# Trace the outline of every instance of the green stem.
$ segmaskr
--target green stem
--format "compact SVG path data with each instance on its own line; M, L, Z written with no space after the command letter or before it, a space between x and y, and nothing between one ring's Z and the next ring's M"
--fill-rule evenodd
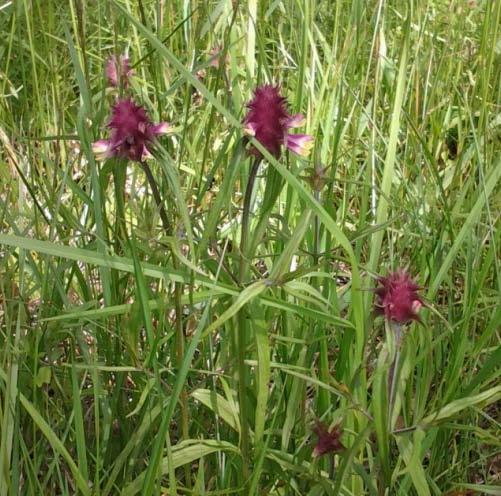
M402 331L402 326L397 323L391 323L390 327L392 334L390 339L392 340L390 351L392 359L389 371L388 382L388 392L389 396L388 403L388 422L391 430L391 421L393 414L393 410L395 399L396 379L396 375L400 354Z
M329 381L329 372L328 349L327 335L325 326L318 326L314 321L311 325L315 328L319 338L320 354L320 369L319 367L320 379L327 384ZM315 215L314 220L313 260L315 267L318 263L320 258L320 223L317 215ZM328 409L330 402L330 396L328 390L320 389L318 397L318 414L323 415ZM314 277L312 283L315 289L320 290L320 280ZM321 198L320 191L314 190L314 199L319 203L321 203Z
M116 234L115 249L118 254L122 254L123 252L120 242L121 240L125 243L128 239L128 235L125 220L125 186L127 171L127 164L120 161L115 164L115 168L113 173L115 192L116 207L115 230Z
M241 229L240 254L240 263L239 280L241 284L245 282L246 275L246 271L248 267L248 244L250 207L254 186L261 158L256 158L252 165L249 175L244 198Z
M162 200L161 196L156 183L155 179L149 166L146 162L139 162L146 176L151 189L156 204L161 218L164 229L167 235L171 234L170 224Z
M175 310L176 340L175 346L176 350L176 368L180 369L183 361L185 350L185 336L183 324L183 319L182 296L183 288L182 283L176 282L174 288ZM166 211L163 204L155 179L149 166L146 162L140 162L141 166L147 178L154 197L162 222L166 235L172 235L171 228ZM181 435L182 439L189 439L188 402L188 394L184 387L180 394L181 418ZM189 465L185 465L185 479L187 487L191 489L191 470ZM173 266L174 270L179 269L177 257L172 253Z
M249 476L249 429L245 406L246 394L246 378L245 355L247 331L247 320L244 308L239 312L238 321L238 383L241 436L240 440L242 457L242 473L243 481L247 481ZM248 240L249 238L249 222L251 201L255 182L261 159L257 157L252 164L245 192L243 207L241 230L240 251L239 281L240 285L245 284L249 265Z

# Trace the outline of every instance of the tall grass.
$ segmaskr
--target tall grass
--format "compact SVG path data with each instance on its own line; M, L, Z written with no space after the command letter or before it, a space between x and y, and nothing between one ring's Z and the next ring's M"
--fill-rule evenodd
M0 5L0 227L0 494L154 495L165 494L383 495L500 494L500 341L501 13L501 0L346 1L310 0L189 2L185 0L3 1ZM117 91L106 87L104 63L111 54L129 53L134 69L130 90L155 121L168 120L173 132L160 140L149 163L162 203L158 205L144 169L137 163L96 162L90 144L106 135L106 122ZM253 138L249 140L265 155L257 169L246 150L241 122L256 85L278 82L294 113L303 112L316 146L308 159L286 154L277 160ZM422 287L427 303L418 322L405 327L401 346L397 351L389 327L372 313L375 277L405 266ZM313 458L316 420L342 426L344 452Z

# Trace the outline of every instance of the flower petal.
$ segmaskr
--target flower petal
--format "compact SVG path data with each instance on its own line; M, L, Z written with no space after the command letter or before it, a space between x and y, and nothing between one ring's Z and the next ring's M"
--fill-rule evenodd
M117 56L113 55L107 60L105 72L108 79L110 85L114 87L118 87L119 82L119 78L121 78L124 85L127 86L128 84L128 77L133 74L133 70L130 67L130 59L125 55L120 55L118 61L116 57Z
M295 128L300 127L304 125L306 120L305 117L301 114L296 114L291 116L286 120L286 124L285 122L287 128Z
M313 137L309 135L304 135L300 134L292 135L290 134L286 136L285 144L288 148L299 155L304 157L308 156L313 146L314 142Z
M111 141L107 140L98 140L92 144L92 148L93 152L98 160L102 160L107 158L112 155L112 148Z
M314 448L312 455L315 458L330 453L340 453L345 449L341 441L342 431L340 426L336 425L331 429L329 430L326 425L318 421L314 429L313 429L317 436L317 443Z
M144 146L143 149L141 159L143 161L147 159L153 158L153 156L150 152L146 146Z
M156 135L163 134L169 129L168 123L164 122L157 124L152 123L144 107L138 105L130 98L117 100L112 110L112 116L107 125L111 130L111 138L109 142L104 141L100 141L95 144L96 153L106 156L119 156L134 161L140 161L144 158L149 158L149 152L145 148L154 142Z
M170 127L169 123L165 122L162 122L156 125L151 125L150 128L151 132L155 135L160 135L165 134L170 131Z
M244 134L254 137L256 134L257 127L255 123L253 122L247 122L244 127Z

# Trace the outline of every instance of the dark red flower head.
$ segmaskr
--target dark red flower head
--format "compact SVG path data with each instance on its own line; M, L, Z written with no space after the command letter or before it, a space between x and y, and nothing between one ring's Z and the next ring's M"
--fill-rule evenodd
M278 86L264 85L257 88L254 93L254 97L248 105L249 111L244 120L246 134L256 138L273 155L278 158L281 152L282 144L294 152L303 156L308 155L313 145L313 139L310 135L289 134L287 130L304 125L304 119L302 115L290 115L287 110L287 100L280 95ZM261 153L253 147L250 152L259 157Z
M375 309L377 314L384 315L388 320L403 324L413 320L419 320L418 311L423 305L423 301L417 292L420 288L402 268L390 274L386 277L380 277L378 280L380 286L375 289L376 295Z
M130 59L124 55L122 55L118 58L113 54L108 60L106 66L106 75L111 86L118 87L119 85L119 80L121 80L124 86L127 86L129 76L133 74L133 71L130 66Z
M166 133L169 127L168 123L163 122L156 125L152 124L144 108L135 104L131 99L118 100L112 111L112 116L108 125L111 130L111 140L99 140L93 144L93 150L98 159L102 159L116 156L129 159L135 161L142 161L151 156L147 146L152 143L157 135Z
M341 426L335 425L330 431L324 424L317 420L314 430L318 438L317 443L313 451L313 457L318 457L328 453L338 453L344 450L345 448L340 439L342 434Z

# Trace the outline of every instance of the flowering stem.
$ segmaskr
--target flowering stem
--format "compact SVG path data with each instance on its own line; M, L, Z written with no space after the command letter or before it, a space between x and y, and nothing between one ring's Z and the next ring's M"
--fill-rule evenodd
M246 395L246 379L245 356L247 328L245 309L239 312L238 321L238 383L241 436L242 470L243 481L247 481L249 474L249 431L248 422L245 405ZM256 157L251 167L245 192L243 207L241 230L240 251L239 282L242 286L245 282L249 265L248 241L249 235L249 221L251 201L255 182L261 159Z
M115 189L116 207L116 217L115 221L116 237L116 249L117 253L122 253L120 245L120 240L128 240L128 235L125 220L125 203L124 198L125 194L126 170L126 164L122 163L117 163L113 172L114 185Z
M183 315L182 300L181 301L183 288L181 283L176 282L174 288L176 335L176 365L179 371L181 367L184 356L185 348L185 337L182 319ZM166 235L172 235L170 224L155 179L149 166L146 162L140 162L142 168L145 173L152 191L162 222ZM184 387L180 395L181 415L181 433L183 439L189 439L188 409L188 396ZM191 473L189 465L185 465L185 479L187 487L191 489ZM176 270L178 267L178 262L174 253L172 253L173 266Z
M248 265L248 252L247 254L248 245L250 206L255 182L260 162L260 158L256 158L252 165L249 175L244 198L241 230L240 253L240 283L244 282Z
M171 232L170 225L159 191L154 177L151 170L149 166L146 162L139 162L146 176L154 197L154 199L160 215L164 229L167 235Z
M388 382L388 392L389 396L388 403L388 421L391 427L395 398L396 378L396 374L400 353L400 349L402 333L402 328L400 324L396 323L393 323L389 325L391 329L390 338L391 342L389 348L390 356L392 360L389 371Z
M320 354L320 368L319 372L321 381L328 383L329 381L329 372L328 345L327 337L324 326L317 326L314 321L313 325L319 338ZM313 264L316 266L319 260L320 244L320 225L318 216L315 214L314 221L313 257ZM329 392L321 388L319 392L318 401L318 410L320 415L323 415L328 409L330 402L330 397ZM318 189L314 191L314 198L320 205L321 201L320 191ZM314 277L313 286L319 291L321 291L319 279Z

